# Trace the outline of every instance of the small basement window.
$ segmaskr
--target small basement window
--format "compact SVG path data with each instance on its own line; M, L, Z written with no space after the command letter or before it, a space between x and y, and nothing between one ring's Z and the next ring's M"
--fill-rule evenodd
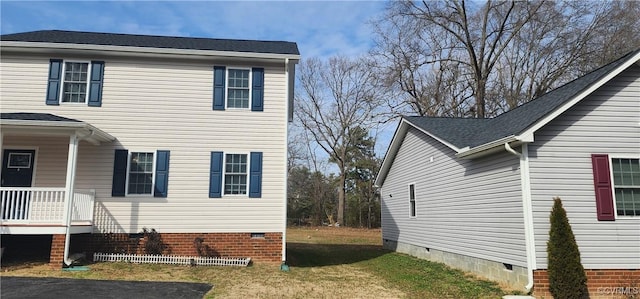
M504 263L503 264L503 265L505 269L505 270L512 271L513 271L513 266L512 264Z
M265 233L251 233L251 238L265 238Z

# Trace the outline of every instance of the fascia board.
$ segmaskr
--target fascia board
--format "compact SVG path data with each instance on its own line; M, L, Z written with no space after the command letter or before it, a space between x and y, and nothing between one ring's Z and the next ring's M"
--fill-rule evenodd
M189 49L159 48L124 46L103 45L83 44L56 43L36 42L27 42L3 41L1 49L4 51L9 50L20 51L39 50L52 50L83 51L96 51L100 52L134 56L154 56L158 57L171 56L219 57L254 59L274 59L281 60L287 58L293 60L300 60L300 55L290 54L264 53L229 51L201 50Z

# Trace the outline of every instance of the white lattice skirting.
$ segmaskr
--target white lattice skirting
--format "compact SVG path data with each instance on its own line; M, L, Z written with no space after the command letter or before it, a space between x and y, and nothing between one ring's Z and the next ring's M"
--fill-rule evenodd
M196 257L182 256L160 255L145 255L123 254L99 253L94 253L93 260L95 262L118 262L141 263L167 264L180 265L191 265L214 266L236 266L240 267L247 266L252 258L234 258L212 257Z

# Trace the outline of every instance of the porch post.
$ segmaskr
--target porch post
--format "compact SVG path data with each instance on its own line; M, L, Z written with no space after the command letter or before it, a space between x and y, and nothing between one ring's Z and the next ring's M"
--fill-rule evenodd
M4 159L3 158L4 151L2 147L3 143L4 136L4 132L0 132L0 159ZM1 175L1 171L0 173L0 182L2 178ZM0 164L2 164L1 161Z
M65 209L64 216L66 228L65 242L63 259L63 263L68 266L69 265L67 258L69 254L70 238L70 231L72 216L72 210L73 204L75 179L77 159L78 143L79 139L76 133L70 136L67 163L67 167L65 191Z

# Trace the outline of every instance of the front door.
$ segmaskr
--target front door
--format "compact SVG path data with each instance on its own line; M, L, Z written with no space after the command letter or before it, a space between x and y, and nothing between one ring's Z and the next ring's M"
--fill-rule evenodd
M3 153L1 180L1 187L31 187L33 175L34 166L35 150L5 149Z
M31 187L33 174L34 164L35 150L31 150L5 149L3 153L1 176L1 187ZM8 195L3 194L2 199L2 207L0 217L3 220L27 220L31 195L30 192L19 192L12 195Z

